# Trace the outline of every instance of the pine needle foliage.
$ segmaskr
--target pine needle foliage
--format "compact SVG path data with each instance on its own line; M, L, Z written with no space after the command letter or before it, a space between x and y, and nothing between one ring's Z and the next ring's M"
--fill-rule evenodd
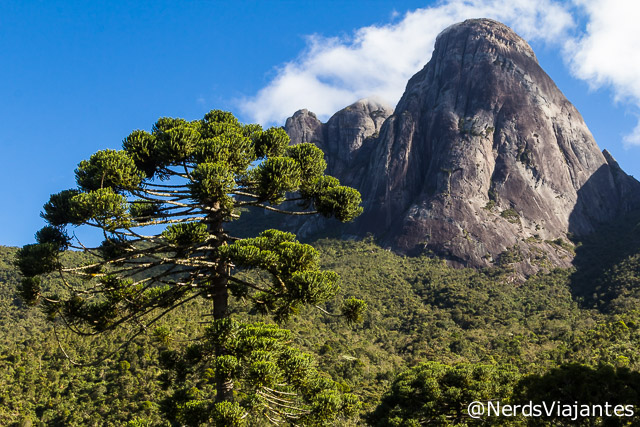
M242 424L258 407L266 419L314 423L328 423L351 412L355 403L354 396L336 392L333 383L316 375L309 358L277 343L288 338L274 326L233 323L229 300L235 297L282 322L306 305L320 306L339 292L339 275L320 269L318 252L311 246L298 242L293 234L267 229L254 238L240 239L228 233L228 223L239 220L242 211L250 206L289 215L322 215L348 222L361 213L359 192L324 174L326 167L322 151L310 143L291 146L284 129L241 124L231 113L213 110L197 121L161 117L149 132L136 130L124 139L122 150L102 150L81 162L75 172L78 187L52 195L41 215L49 224L37 233L38 242L18 250L16 262L24 277L19 292L28 304L42 304L50 319L83 336L96 336L122 328L130 340L146 331L164 315L195 299L211 300L212 330L254 331L252 345L239 346L238 341L210 335L203 343L212 371L210 396L184 399L179 414L182 423ZM99 229L105 240L93 248L76 237L75 228ZM66 287L55 294L41 287L40 275L58 272ZM64 265L62 254L67 248L87 252L93 261L80 265ZM360 319L365 303L349 298L341 313L350 320ZM263 274L245 274L257 270Z

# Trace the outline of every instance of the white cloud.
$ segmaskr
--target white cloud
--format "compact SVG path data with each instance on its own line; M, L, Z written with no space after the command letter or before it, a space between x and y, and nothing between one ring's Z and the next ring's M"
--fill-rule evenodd
M624 136L623 140L626 146L627 145L640 145L640 120L638 123L631 133Z
M586 13L587 24L583 34L574 40L569 40L566 45L566 51L569 56L571 71L575 76L588 82L594 88L609 87L613 90L616 100L628 102L640 107L640 32L637 27L640 20L640 4L635 0L573 0ZM631 133L624 138L625 144L640 145L640 122Z
M431 7L408 12L400 21L384 26L370 26L359 29L348 39L323 37L318 35L309 36L307 49L297 58L281 67L272 81L254 96L240 101L240 109L253 121L265 124L281 124L298 109L306 108L314 112L322 119L363 97L376 96L393 105L398 101L409 78L418 71L430 58L436 36L446 27L464 19L486 17L505 22L527 40L540 39L552 42L566 39L566 33L575 24L566 6L553 0L448 0Z
M506 23L527 40L541 40L562 47L571 72L574 76L587 82L594 88L606 87L612 90L616 101L628 103L640 111L640 33L637 29L640 21L640 2L632 0L445 0L433 6L407 13L404 17L392 16L393 23L382 26L371 26L357 29L350 38L330 38L314 35L308 37L307 49L297 58L279 68L274 79L254 96L239 101L240 110L253 121L265 124L280 124L297 109L308 108L325 121L330 115L360 98L376 96L393 105L398 101L409 78L420 69L430 58L436 36L449 25L470 18L488 17ZM623 139L626 145L640 145L640 119L637 126ZM575 20L583 22L584 28L577 28Z

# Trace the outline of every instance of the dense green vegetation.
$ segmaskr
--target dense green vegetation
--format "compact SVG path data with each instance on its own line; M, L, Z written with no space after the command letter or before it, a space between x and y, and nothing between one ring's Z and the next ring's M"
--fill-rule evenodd
M542 398L592 402L604 399L638 405L640 360L637 349L640 345L640 313L636 308L640 273L636 263L639 252L637 218L630 218L613 230L608 228L597 246L598 235L576 246L578 270L552 270L521 281L508 269L495 268L482 271L449 268L443 261L426 257L404 257L380 248L370 239L360 242L325 239L313 243L321 254L321 267L331 269L341 275L343 292L368 301L368 309L361 324L349 325L310 306L280 326L291 331L291 344L313 355L315 368L328 373L337 386L362 398L358 424L412 425L438 419L443 423L480 423L464 416L465 401L500 398L512 402ZM123 351L92 367L73 366L62 354L50 325L38 310L26 310L15 294L19 277L11 262L15 249L2 247L0 262L0 424L5 425L42 421L47 425L169 425L170 421L187 423L189 414L179 402L194 402L204 386L198 370L200 353L191 350L194 338L206 336L209 307L197 302L182 307ZM110 349L110 341L102 341L99 348L61 330L61 345L74 357L87 360ZM269 318L253 313L240 302L231 307L240 320L271 322ZM577 425L567 420L542 418L538 420L510 419L510 424L532 422ZM597 419L582 421L622 425L631 419ZM325 304L328 311L336 310L341 302L337 298ZM596 297L587 297L586 289L597 289ZM501 426L501 420L489 420Z
M54 326L92 340L99 349L103 340L111 343L103 357L92 357L94 365L109 358L160 324L166 315L190 305L208 306L208 329L182 352L167 348L159 356L167 369L181 373L164 388L177 384L163 410L167 420L190 425L242 426L263 420L273 423L340 424L357 414L360 400L313 366L312 358L291 345L290 332L268 323L242 320L242 314L234 313L233 304L239 302L280 322L292 318L303 306L320 306L339 294L338 274L319 266L319 253L310 245L299 242L294 234L268 228L244 239L230 233L229 223L251 221L242 213L249 207L284 215L320 215L347 223L362 212L360 193L324 173L327 167L322 151L312 143L292 144L283 128L262 129L261 125L240 123L231 113L213 109L198 121L160 117L149 132L136 130L123 140L122 150L101 150L79 163L75 172L77 187L51 195L41 215L48 224L35 234L37 243L27 244L16 252L15 263L23 276L17 290L27 305L39 305ZM361 319L367 303L351 296L330 314L354 322ZM100 244L91 245L80 235L95 230L104 237ZM89 259L71 259L68 249L80 251ZM129 360L117 365L122 372L130 371ZM54 283L42 282L48 274L58 275ZM197 322L203 315L190 317Z

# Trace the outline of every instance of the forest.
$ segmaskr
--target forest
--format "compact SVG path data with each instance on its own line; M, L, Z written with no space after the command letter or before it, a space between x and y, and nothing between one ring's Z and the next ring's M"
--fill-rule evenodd
M430 256L404 257L379 247L372 237L359 242L323 238L312 243L321 253L321 265L340 274L343 293L364 299L368 306L362 322L354 325L309 307L281 326L290 331L294 345L313 356L317 369L327 374L339 387L356 395L360 401L356 415L340 422L344 425L420 425L430 422L445 425L505 425L502 419L475 420L461 414L468 401L498 398L506 402L555 400L598 404L604 402L637 405L640 392L638 346L640 342L639 282L640 238L640 216L635 214L576 244L576 268L550 270L519 283L509 265L481 271L449 268L445 262ZM25 306L17 292L20 274L14 265L16 248L2 247L0 251L0 366L0 425L124 425L135 426L199 424L190 418L182 403L206 389L207 376L184 367L190 345L205 332L209 308L205 302L193 302L168 315L162 322L119 352L95 365L77 367L75 359L93 360L112 350L117 339L94 342L64 330L54 330L43 311ZM584 425L630 425L638 421L634 418L583 419ZM232 309L245 320L272 323L268 316L253 313L238 303ZM537 424L577 425L574 420L559 418L537 418ZM511 419L507 423L527 425L534 419ZM48 286L60 286L54 274L48 280ZM67 253L68 257L81 258L82 253Z

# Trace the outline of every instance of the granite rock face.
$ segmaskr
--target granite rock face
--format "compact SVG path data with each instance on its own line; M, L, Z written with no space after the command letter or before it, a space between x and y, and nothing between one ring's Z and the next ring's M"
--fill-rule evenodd
M393 113L393 109L379 100L373 98L360 100L336 113L324 124L319 121L315 115L307 110L299 110L286 121L285 128L293 143L312 142L323 150L328 166L327 173L345 179L356 160L361 159L368 160L384 121Z
M572 257L565 244L568 233L585 236L597 227L640 205L640 183L623 172L608 152L601 152L579 113L540 67L533 51L526 42L505 25L486 19L477 19L450 26L438 36L432 58L426 66L411 79L394 112L376 102L363 100L337 113L325 124L304 109L287 120L285 128L294 142L314 142L325 151L331 173L363 194L364 214L344 232L360 236L373 232L385 246L408 253L428 249L456 264L477 267L513 262L519 272L530 273L543 267L568 265Z

